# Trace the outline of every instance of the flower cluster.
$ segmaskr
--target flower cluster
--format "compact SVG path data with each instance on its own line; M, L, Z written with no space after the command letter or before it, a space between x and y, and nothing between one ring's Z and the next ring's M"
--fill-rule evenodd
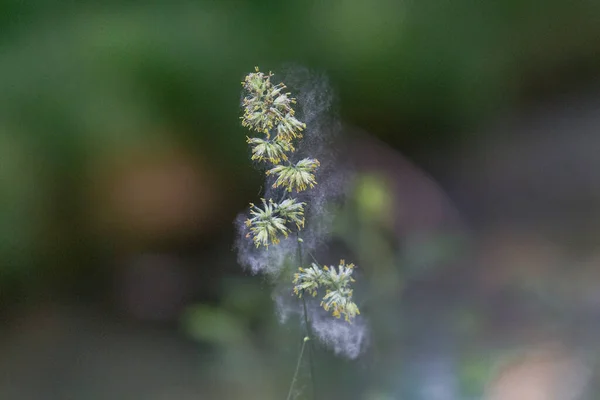
M293 189L299 192L307 189L307 187L313 188L317 184L314 173L320 164L318 160L314 159L306 158L299 161L295 164L285 165L278 165L267 171L267 175L275 174L278 177L272 187L276 188L282 186L286 188L290 193Z
M301 132L305 127L305 124L297 120L294 116L295 112L291 105L296 103L296 99L289 97L290 93L281 92L287 87L282 83L273 86L270 79L273 75L272 73L265 75L256 67L255 72L247 75L242 85L248 94L243 100L244 114L241 118L243 126L255 131L263 133L270 139L271 131L274 127L277 135L275 139L289 142L293 139L302 137Z
M245 222L249 230L247 237L251 236L257 248L261 245L267 247L271 244L278 244L280 234L287 237L290 230L287 225L289 223L295 223L298 229L304 226L304 207L305 203L296 201L295 199L287 199L278 204L273 202L271 198L267 201L261 198L263 205L262 209L252 203L250 205L250 216Z
M318 160L311 158L305 158L295 162L290 162L290 154L296 151L293 141L301 139L305 124L295 118L293 106L297 101L285 92L286 86L282 83L274 85L271 81L273 73L263 74L257 67L254 72L247 75L242 83L246 93L243 103L242 125L250 130L265 135L261 137L247 137L247 142L251 147L251 160L271 164L266 171L266 175L274 177L273 189L283 188L282 198L278 203L270 199L261 199L262 206L250 204L250 214L246 221L247 237L252 239L256 247L274 245L280 242L281 237L288 237L294 224L299 232L305 225L304 215L306 203L298 201L290 196L293 192L298 193L314 187L317 183L316 172L320 165ZM359 314L358 308L352 300L352 280L353 264L346 265L342 259L338 267L322 267L314 263L306 270L300 267L293 280L295 294L301 297L304 292L316 296L320 287L326 291L320 305L339 319L343 315L346 321L350 321ZM299 236L298 241L301 246L302 240Z
M273 164L277 164L282 161L288 161L288 157L286 153L296 151L291 143L283 141L269 140L258 138L247 138L247 142L252 146L252 160L263 161L267 161Z
M332 310L332 315L339 319L342 314L347 322L351 322L353 318L360 314L358 307L352 300L353 291L349 286L355 281L352 277L354 264L345 264L345 260L341 260L337 268L333 266L329 267L325 266L321 267L314 263L307 269L299 268L298 272L294 275L294 293L300 297L306 292L313 296L316 296L319 288L323 287L326 292L320 304L327 311Z
M295 112L291 105L296 104L296 99L291 97L289 92L283 92L286 87L282 82L274 86L271 81L272 73L264 74L256 67L254 73L248 74L242 84L247 93L243 100L244 113L242 117L242 125L253 131L265 134L267 143L278 146L288 147L289 151L294 151L291 142L295 139L301 138L306 125L295 118ZM274 138L270 139L273 132Z

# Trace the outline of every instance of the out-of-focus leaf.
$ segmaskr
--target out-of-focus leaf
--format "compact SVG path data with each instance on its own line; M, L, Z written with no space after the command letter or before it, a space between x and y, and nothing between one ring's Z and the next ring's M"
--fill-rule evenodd
M185 332L195 339L201 341L205 341L214 344L226 346L240 344L244 342L246 338L246 332L245 328L236 317L225 310L202 305L199 305L191 307L185 311L182 317L182 321Z
M392 199L392 195L389 186L383 177L378 175L365 173L357 179L355 195L356 201L361 215L365 221L381 221L389 220L391 215Z

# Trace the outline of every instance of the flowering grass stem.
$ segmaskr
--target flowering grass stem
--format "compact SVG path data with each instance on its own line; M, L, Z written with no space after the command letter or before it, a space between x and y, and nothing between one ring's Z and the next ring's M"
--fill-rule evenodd
M305 158L298 160L291 156L296 150L296 146L306 128L306 124L296 119L293 105L297 102L290 94L283 91L286 87L284 83L272 84L273 73L264 74L256 67L254 72L247 75L242 83L244 89L242 126L264 137L247 137L247 142L251 148L251 160L267 165L266 174L272 188L281 190L280 198L277 203L271 198L263 198L258 206L251 203L248 217L245 222L245 236L253 241L256 248L268 252L269 246L279 244L282 238L287 238L292 232L296 232L297 242L297 271L293 276L293 293L302 299L302 309L305 329L302 346L288 394L287 399L291 399L298 376L305 350L308 341L309 374L313 392L313 400L317 398L313 362L313 334L305 294L316 296L320 293L322 297L321 305L325 311L330 311L333 317L338 318L343 316L349 324L359 313L358 307L352 300L352 274L353 264L346 264L343 260L336 266L321 265L304 245L299 233L305 226L305 211L309 204L299 200L295 194L314 188L317 183L317 174L321 163L315 158ZM307 252L314 262L304 264L303 250Z

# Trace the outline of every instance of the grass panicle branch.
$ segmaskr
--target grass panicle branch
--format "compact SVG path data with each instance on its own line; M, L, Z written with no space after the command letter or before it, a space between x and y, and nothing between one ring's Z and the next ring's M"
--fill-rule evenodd
M265 173L268 175L276 175L277 177L275 183L273 184L273 188L284 187L289 192L295 191L300 192L305 190L310 187L313 188L317 183L315 176L315 172L320 164L318 160L309 158L306 158L299 161L295 164L283 165L276 165Z

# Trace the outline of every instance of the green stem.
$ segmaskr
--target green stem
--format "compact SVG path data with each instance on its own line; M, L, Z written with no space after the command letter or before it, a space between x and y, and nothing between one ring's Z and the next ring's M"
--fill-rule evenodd
M312 387L313 393L313 400L316 400L316 390L314 370L313 357L313 352L312 343L309 342L309 352L308 356L309 360L309 367L310 379ZM309 322L307 308L306 304L305 293L303 293L302 298L303 311L303 315L305 326L305 330L306 338L312 339L312 335L311 328ZM299 234L297 234L298 244L297 257L298 255L298 265L302 267L303 263L302 242Z
M310 378L312 386L313 392L313 400L316 400L317 396L316 395L316 390L314 370L313 357L313 350L312 343L309 343L309 355L308 353ZM312 334L309 323L308 318L306 303L305 296L302 297L303 307L304 318L305 324L307 337L312 338Z
M313 260L315 264L320 267L320 265L316 258L314 256L311 252L307 251L307 252L309 255Z
M303 341L303 342L300 353L298 358L296 367L295 372L292 379L288 394L286 399L289 400L292 398L293 388L297 379L297 375L298 375L303 355L306 344L309 340L309 338L305 337Z

